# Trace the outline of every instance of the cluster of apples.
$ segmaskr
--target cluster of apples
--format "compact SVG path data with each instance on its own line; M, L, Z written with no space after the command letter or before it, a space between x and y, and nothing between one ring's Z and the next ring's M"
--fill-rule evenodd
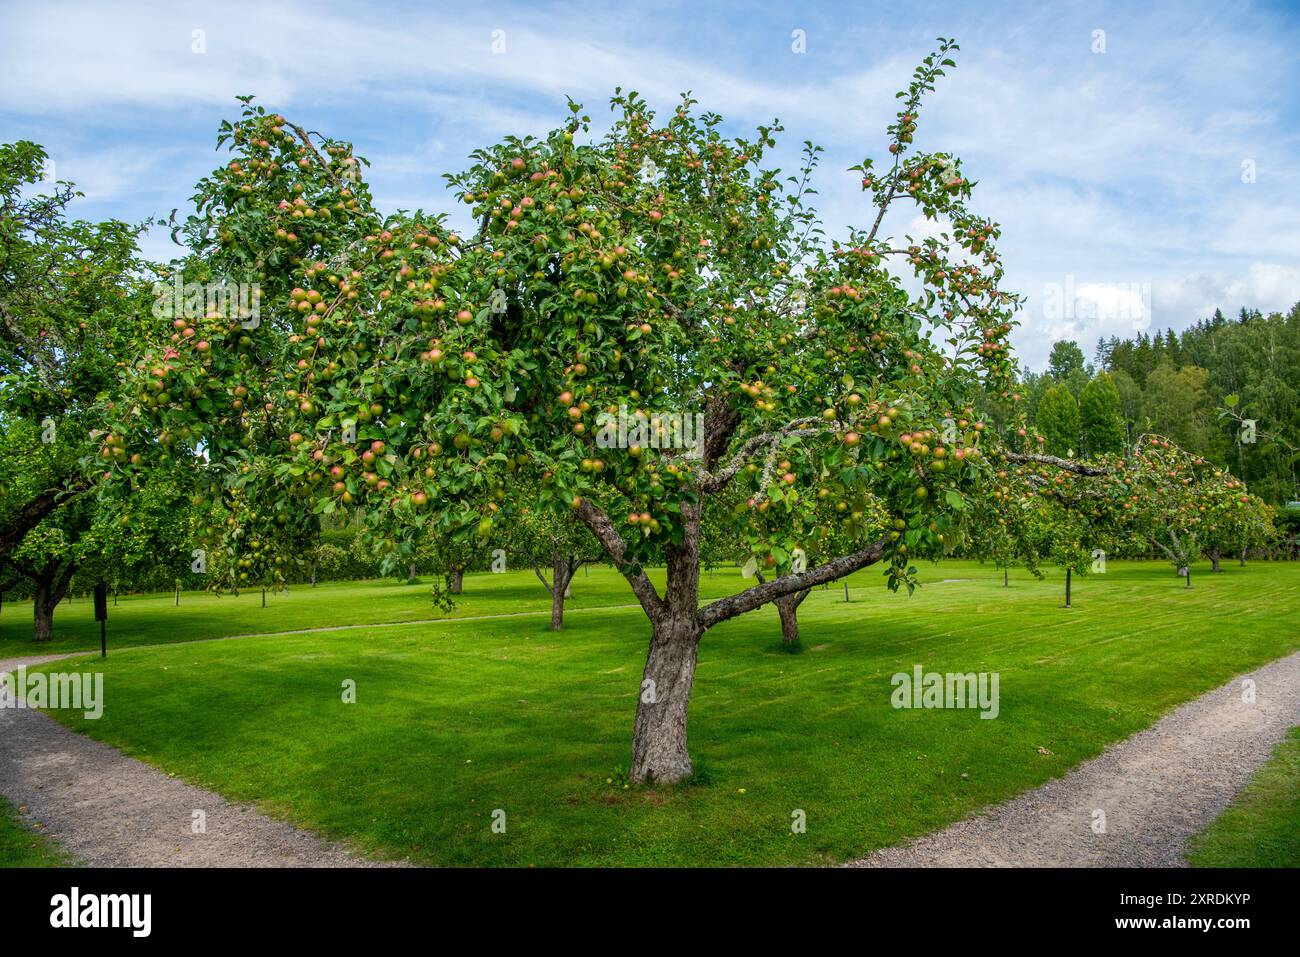
M282 499L270 507L257 505L236 489L213 495L195 496L195 505L216 501L208 515L209 524L201 529L200 543L204 547L208 590L238 589L259 582L278 591L284 587L284 572L295 565L302 566L303 560L283 534L284 530L302 516Z

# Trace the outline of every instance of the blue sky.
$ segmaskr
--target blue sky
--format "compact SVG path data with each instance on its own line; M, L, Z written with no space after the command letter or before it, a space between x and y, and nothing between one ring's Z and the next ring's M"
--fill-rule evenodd
M1010 285L1029 298L1014 344L1027 367L1042 369L1052 340L1075 337L1089 355L1098 336L1189 324L1217 307L1283 309L1300 299L1300 11L1298 3L713 3L567 4L515 3L108 3L0 0L0 140L33 139L48 147L59 178L75 180L85 193L78 215L136 220L185 207L195 181L215 165L215 125L235 113L234 95L248 93L307 127L351 139L372 163L370 179L382 206L457 211L440 174L462 168L470 151L507 133L540 133L564 121L566 93L581 101L599 122L614 86L634 88L664 110L687 88L738 133L778 117L786 126L781 164L790 169L801 141L810 139L826 148L818 182L824 219L832 236L868 216L849 167L867 155L883 156L883 129L896 110L894 95L939 34L959 39L958 64L923 110L916 145L958 152L978 185L975 206L1002 223ZM888 223L894 236L933 229L905 212ZM159 229L145 243L147 254L169 259L175 249ZM806 53L792 50L794 30L804 30Z

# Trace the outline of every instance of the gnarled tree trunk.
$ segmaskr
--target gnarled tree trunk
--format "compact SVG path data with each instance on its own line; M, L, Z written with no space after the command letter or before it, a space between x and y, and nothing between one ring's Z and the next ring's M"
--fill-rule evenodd
M700 640L705 629L698 619L700 508L696 505L682 507L683 542L667 547L667 577L664 599L651 615L652 633L640 690L634 728L631 779L639 783L671 783L689 777L693 772L687 744L688 714Z
M1209 556L1211 561L1212 572L1221 572L1220 558L1220 554L1217 550L1210 552Z
M638 700L633 737L631 780L640 783L670 783L689 777L693 772L687 741L688 714L700 640L702 633L693 616L679 617L666 612L652 621L652 634Z
M38 642L48 641L52 638L54 613L58 603L65 597L76 567L73 562L65 560L54 560L47 564L33 577L34 587L33 603L34 617L33 641Z
M454 568L450 570L450 593L454 595L458 595L462 593L463 585L463 569L459 568Z

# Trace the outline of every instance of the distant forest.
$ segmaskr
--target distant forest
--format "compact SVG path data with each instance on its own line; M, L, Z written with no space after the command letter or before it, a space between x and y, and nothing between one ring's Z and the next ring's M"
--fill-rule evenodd
M1048 452L1060 455L1086 455L1119 450L1145 432L1161 433L1246 480L1251 491L1276 506L1300 499L1300 301L1285 314L1243 310L1232 320L1219 311L1182 332L1142 333L1131 339L1099 339L1089 362L1075 341L1058 341L1053 345L1047 372L1022 376L1027 418L1045 438Z

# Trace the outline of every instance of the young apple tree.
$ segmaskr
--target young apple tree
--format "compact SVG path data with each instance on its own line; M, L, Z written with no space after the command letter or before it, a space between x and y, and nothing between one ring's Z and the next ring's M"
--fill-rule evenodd
M1204 458L1186 452L1165 436L1148 434L1139 438L1115 477L1122 516L1132 531L1165 556L1191 588L1191 566L1210 540L1206 537L1217 535L1219 522L1229 521L1234 513L1250 511L1251 500L1242 481L1211 465Z
M68 595L75 579L110 582L147 567L172 566L178 576L188 561L185 545L190 514L175 504L172 490L161 481L126 501L90 492L76 496L48 515L0 562L0 580L28 580L33 600L33 641L44 642L53 638L56 608Z
M1105 483L1111 474L1108 468L1098 464L1075 463L1072 469L1032 459L1026 462L997 469L996 486L986 498L975 503L970 533L976 550L983 556L991 556L1004 572L1004 586L1009 566L1021 561L1035 577L1042 579L1041 564L1047 560L1065 571L1065 607L1071 607L1073 575L1085 575L1093 565L1095 555L1109 547L1114 522L1102 512L1108 505Z
M1228 555L1238 555L1240 565L1244 565L1246 556L1252 548L1259 548L1270 544L1277 535L1274 520L1275 510L1256 495L1247 492L1243 483L1215 469L1211 477L1211 484L1207 487L1197 508L1204 521L1199 536L1199 543L1203 555L1210 560L1212 572L1220 572L1222 559Z
M571 583L578 569L586 564L601 560L598 546L587 531L577 520L568 506L553 510L547 506L548 496L541 495L531 486L517 488L512 501L505 508L504 546L493 549L494 570L496 561L521 563L532 570L551 597L551 629L562 630L565 602L571 595ZM550 569L549 581L544 569Z

